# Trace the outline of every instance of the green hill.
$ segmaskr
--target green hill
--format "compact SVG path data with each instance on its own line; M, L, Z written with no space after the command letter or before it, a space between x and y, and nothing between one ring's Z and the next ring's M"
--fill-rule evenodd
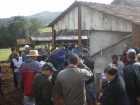
M25 17L30 19L31 18L36 18L40 20L43 24L45 26L46 26L58 16L61 12L52 12L47 11L39 13L29 16L27 16ZM11 21L14 16L10 18L0 18L0 25L8 26L9 22Z
M61 12L52 12L46 11L44 12L38 13L27 17L30 18L36 18L40 20L44 25L45 26L46 26L56 18Z

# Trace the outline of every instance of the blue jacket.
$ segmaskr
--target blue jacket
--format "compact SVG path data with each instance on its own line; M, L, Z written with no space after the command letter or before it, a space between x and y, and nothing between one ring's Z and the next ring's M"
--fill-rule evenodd
M62 56L66 56L65 53L65 51L63 50L59 51L56 51L56 55L58 59L58 63L60 64L65 62L64 61L65 57L63 58Z
M76 48L73 48L72 50L72 54L77 54L79 57L81 54L81 50Z

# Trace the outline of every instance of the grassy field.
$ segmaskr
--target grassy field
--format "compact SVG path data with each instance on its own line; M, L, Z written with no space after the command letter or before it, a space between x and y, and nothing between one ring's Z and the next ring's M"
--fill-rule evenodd
M10 48L6 48L4 49L0 49L0 61L8 60L9 56L11 53L11 49ZM40 47L44 48L45 45L37 45L36 48L42 48ZM24 47L20 47L20 51L23 51L24 49Z
M0 61L7 60L10 54L11 53L10 48L6 48L8 49L0 49Z
M40 29L39 30L40 33L48 32L52 32L52 28L51 27L48 27Z

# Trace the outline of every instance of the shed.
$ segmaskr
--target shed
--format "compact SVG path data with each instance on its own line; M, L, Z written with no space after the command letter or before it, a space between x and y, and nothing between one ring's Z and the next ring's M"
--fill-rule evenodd
M78 40L78 36L74 35L62 35L64 36L60 36L56 37L56 46L62 45L66 46L72 44L76 43L74 44L76 44ZM52 42L52 37L31 37L31 41L34 43L34 47L36 43L45 43L46 44L47 43L50 47L50 45ZM82 36L82 43L85 45L87 45L88 41L87 43L87 36Z
M76 1L56 18L53 22L48 25L49 26L53 27L53 33L57 30L69 29L78 30L78 34L79 42L78 44L80 44L81 36L81 30L87 30L88 35L90 40L89 43L90 51L90 55L99 53L97 54L99 55L93 56L96 64L95 68L96 72L103 72L104 68L111 62L111 55L115 53L121 53L122 49L123 43L128 43L132 44L133 47L140 47L140 9L126 6L123 6L111 5L94 3L90 2L86 2ZM55 41L55 34L53 34L53 42Z

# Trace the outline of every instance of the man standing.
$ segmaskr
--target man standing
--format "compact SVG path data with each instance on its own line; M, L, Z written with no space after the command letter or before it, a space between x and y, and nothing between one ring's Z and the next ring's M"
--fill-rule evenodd
M135 60L136 54L135 50L133 49L129 49L127 52L127 58L129 62L128 64L124 69L124 78L126 86L126 90L130 101L131 105L137 105L137 104L140 99L140 63L139 63Z
M37 50L30 50L30 52L27 56L30 58L28 59L23 63L22 64L20 68L21 76L22 77L21 80L23 84L22 83L23 88L24 100L24 105L34 105L34 101L32 91L32 85L34 76L38 73L36 72L41 72L42 68L41 64L37 61L36 60L39 55Z
M33 93L35 100L35 105L53 105L53 103L51 99L52 98L51 95L51 79L49 77L53 74L51 73L56 72L56 70L52 64L48 62L47 63L43 65L42 69L42 73L37 74L34 79L33 86Z
M81 49L78 48L78 45L74 45L76 46L72 49L71 53L73 54L77 54L80 58L81 54Z
M57 68L58 72L59 72L65 68L65 56L66 58L65 52L62 46L59 46L58 51L57 49L56 54L58 61L58 67Z
M25 45L24 47L25 49L21 54L21 56L23 60L23 62L29 58L29 57L25 55L29 54L30 48L30 46L29 45Z
M48 58L48 61L53 64L54 67L58 70L57 66L58 68L58 59L56 55L56 50L57 49L53 48L52 47L51 52ZM55 85L56 75L57 77L58 72L54 72L56 73L53 73L52 78L52 84Z
M123 77L123 75L124 63L122 61L118 61L118 55L117 54L113 54L112 57L112 63L108 65L112 66L113 64L117 67L119 75L122 77Z
M80 61L78 55L73 54L71 55L70 56L68 60L69 66L65 69L60 72L59 73L56 80L56 89L59 95L64 98L64 101L65 105L87 105L86 101L85 86L85 81L89 80L92 76L93 75L90 69L83 64L84 63ZM81 68L76 67L79 65Z
M8 60L9 58L10 63L13 58L13 53L16 52L16 48L14 47L12 47L11 50L11 55L10 53Z
M128 43L124 43L126 44L123 44L123 52L121 56L120 57L120 61L121 59L126 67L128 64L127 56L127 52L130 47Z
M91 78L87 81L86 82L86 87L92 101L93 102L89 104L92 105L96 105L96 96L94 88L94 76L93 74L92 78ZM89 52L87 48L84 48L82 51L82 58L83 62L92 72L94 75L93 69L94 71L94 61L87 56L89 56Z

